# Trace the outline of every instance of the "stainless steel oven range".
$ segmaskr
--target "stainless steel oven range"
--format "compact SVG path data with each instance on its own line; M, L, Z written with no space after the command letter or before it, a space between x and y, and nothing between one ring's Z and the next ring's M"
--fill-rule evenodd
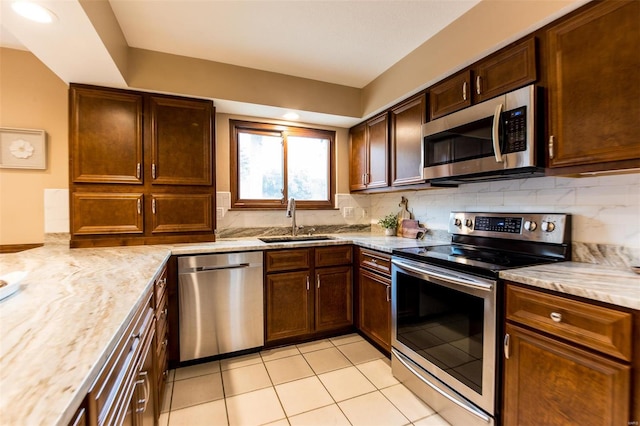
M454 426L499 424L499 394L500 360L502 312L502 287L498 275L501 270L570 259L571 216L563 214L540 214L452 212L450 216L449 229L452 244L392 250L392 371L395 376Z

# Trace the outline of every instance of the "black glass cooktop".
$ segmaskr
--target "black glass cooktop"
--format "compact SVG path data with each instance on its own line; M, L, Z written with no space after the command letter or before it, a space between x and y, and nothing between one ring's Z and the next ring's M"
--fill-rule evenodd
M479 248L453 244L435 246L395 249L391 251L394 255L450 268L491 275L497 274L500 270L553 262L549 258L486 248Z

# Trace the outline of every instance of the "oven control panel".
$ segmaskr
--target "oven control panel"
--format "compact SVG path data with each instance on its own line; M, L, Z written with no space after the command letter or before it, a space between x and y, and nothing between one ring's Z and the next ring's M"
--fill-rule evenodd
M565 214L545 213L490 213L468 212L450 212L449 233L453 234L495 238L502 238L562 244L570 241L570 215Z

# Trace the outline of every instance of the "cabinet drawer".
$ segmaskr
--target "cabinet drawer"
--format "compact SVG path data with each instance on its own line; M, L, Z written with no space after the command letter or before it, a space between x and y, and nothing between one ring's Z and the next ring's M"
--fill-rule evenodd
M265 266L266 272L286 271L304 269L310 269L310 253L309 249L295 249L289 250L269 251L265 252Z
M166 266L158 277L155 282L155 288L156 306L159 311L161 302L166 295L167 283L167 271Z
M506 316L508 320L522 324L618 358L631 361L631 351L632 314L569 299L562 297L520 287L508 285L506 300Z
M154 323L154 311L152 303L152 294L149 293L145 303L136 314L89 392L88 401L90 418L97 419L98 425L118 423L123 420L119 418L122 414L122 405L127 403L126 399L130 394L137 373L136 362L143 348L143 344L148 338Z
M352 247L349 245L342 246L320 247L315 249L315 266L318 267L330 266L349 265L352 263Z
M359 263L361 267L384 274L390 276L391 272L391 256L380 252L373 251L362 249L360 249Z

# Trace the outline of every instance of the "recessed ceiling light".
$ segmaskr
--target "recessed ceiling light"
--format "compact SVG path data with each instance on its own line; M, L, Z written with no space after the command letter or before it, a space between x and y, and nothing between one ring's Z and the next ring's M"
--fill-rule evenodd
M291 112L284 114L283 118L290 120L295 120L299 119L299 115L297 113L293 112Z
M15 12L24 17L30 20L41 23L51 23L56 17L54 13L44 7L37 4L26 1L17 1L12 3L12 8Z

